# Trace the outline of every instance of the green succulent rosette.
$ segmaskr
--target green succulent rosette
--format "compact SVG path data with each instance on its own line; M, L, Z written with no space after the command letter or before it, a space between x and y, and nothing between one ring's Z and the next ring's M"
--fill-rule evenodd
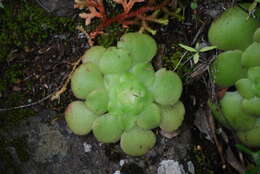
M210 67L211 77L219 88L226 88L235 87L237 91L229 92L231 91L226 92L223 98L219 101L219 105L209 102L209 105L215 118L224 126L234 130L241 141L240 142L249 146L260 147L260 125L260 71L260 19L259 21L260 14L260 10L257 6L254 13L256 17L249 16L247 12L243 10L248 8L250 4L246 3L228 9L214 21L210 27L208 35L209 41L220 49L225 51L218 55Z
M72 76L71 83L72 90L75 96L84 101L76 101L69 105L65 113L65 118L71 131L79 135L85 135L92 131L97 140L103 143L114 143L120 141L120 146L125 153L135 156L143 155L153 147L156 141L155 134L150 130L159 127L167 132L172 132L179 128L184 118L185 110L183 104L179 101L182 91L182 81L176 73L165 69L161 69L155 72L152 65L148 62L155 56L157 49L156 42L148 35L137 33L126 33L119 41L117 47L113 47L105 48L101 46L94 46L87 50L83 57L83 64L78 67Z
M255 147L260 147L260 137L259 139L260 131L259 127L260 119L260 94L259 96L260 90L260 66L249 68L247 74L247 78L243 78L238 80L235 84L237 91L230 92L226 92L224 96L220 101L220 105L218 109L216 104L209 103L209 105L215 118L224 126L232 129L236 131L238 137L241 141L244 144Z
M244 98L241 104L242 107L245 112L251 115L258 117L260 117L260 66L255 66L257 67L253 67L249 68L247 78L238 80L236 83L236 85L237 89L240 94Z

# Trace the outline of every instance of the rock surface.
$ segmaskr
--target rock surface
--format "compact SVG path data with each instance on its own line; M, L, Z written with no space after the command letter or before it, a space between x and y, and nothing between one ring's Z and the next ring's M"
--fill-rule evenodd
M4 132L0 132L0 136L14 140L23 140L23 147L17 146L12 143L7 143L3 149L11 155L9 161L1 161L6 159L0 158L0 173L11 174L19 173L20 174L76 174L107 174L117 173L126 174L150 174L157 173L158 169L161 165L160 163L164 160L185 161L190 142L190 134L189 130L183 131L178 137L171 139L162 138L157 132L157 144L150 152L143 156L136 158L125 155L121 150L118 143L114 144L102 144L96 141L96 140L92 134L85 136L77 136L71 133L65 124L63 116L58 117L58 115L52 111L46 110L33 117L30 117L22 122L15 128L13 128ZM184 168L188 169L188 164L183 164Z
M58 16L69 16L73 14L73 9L74 1L72 0L36 0L37 3L48 12Z

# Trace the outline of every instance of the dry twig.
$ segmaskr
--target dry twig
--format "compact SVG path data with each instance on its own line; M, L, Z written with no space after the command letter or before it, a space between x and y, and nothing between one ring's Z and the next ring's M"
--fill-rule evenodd
M71 79L73 74L80 63L82 59L82 57L81 57L74 63L72 64L74 64L72 69L67 78L65 82L60 89L53 94L51 98L51 100L55 100L60 98L60 95L66 91L67 89L67 87Z
M25 108L33 106L41 103L46 100L50 98L54 93L52 93L39 100L35 102L29 103L31 104L22 105L14 107L6 108L0 108L0 112L8 111L13 110Z

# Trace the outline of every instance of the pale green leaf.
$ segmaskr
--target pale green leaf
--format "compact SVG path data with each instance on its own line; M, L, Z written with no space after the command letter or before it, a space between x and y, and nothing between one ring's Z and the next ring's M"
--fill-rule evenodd
M198 51L202 52L206 52L217 48L216 46L208 46L203 48L202 48Z
M180 44L178 45L188 51L192 52L196 52L198 51L194 48L188 46L186 45Z
M200 43L197 42L195 46L195 49L198 50L200 49Z
M195 64L197 64L199 60L199 53L197 53L193 56L193 60Z
M249 7L248 9L249 13L252 13L255 9L257 6L258 1L254 1Z

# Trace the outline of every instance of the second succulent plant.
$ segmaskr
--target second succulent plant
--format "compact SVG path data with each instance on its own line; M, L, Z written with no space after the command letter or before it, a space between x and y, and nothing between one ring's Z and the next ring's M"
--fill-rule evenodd
M217 85L222 88L228 88L234 86L237 91L228 91L220 101L220 109L216 108L214 105L210 104L212 110L215 116L223 125L236 131L237 135L241 142L249 146L260 147L260 66L260 55L259 30L260 24L259 20L260 14L259 9L256 9L256 18L249 17L245 10L250 4L241 4L240 6L236 6L229 9L220 16L211 26L208 33L209 39L212 44L225 51L219 54L211 67L212 77Z

